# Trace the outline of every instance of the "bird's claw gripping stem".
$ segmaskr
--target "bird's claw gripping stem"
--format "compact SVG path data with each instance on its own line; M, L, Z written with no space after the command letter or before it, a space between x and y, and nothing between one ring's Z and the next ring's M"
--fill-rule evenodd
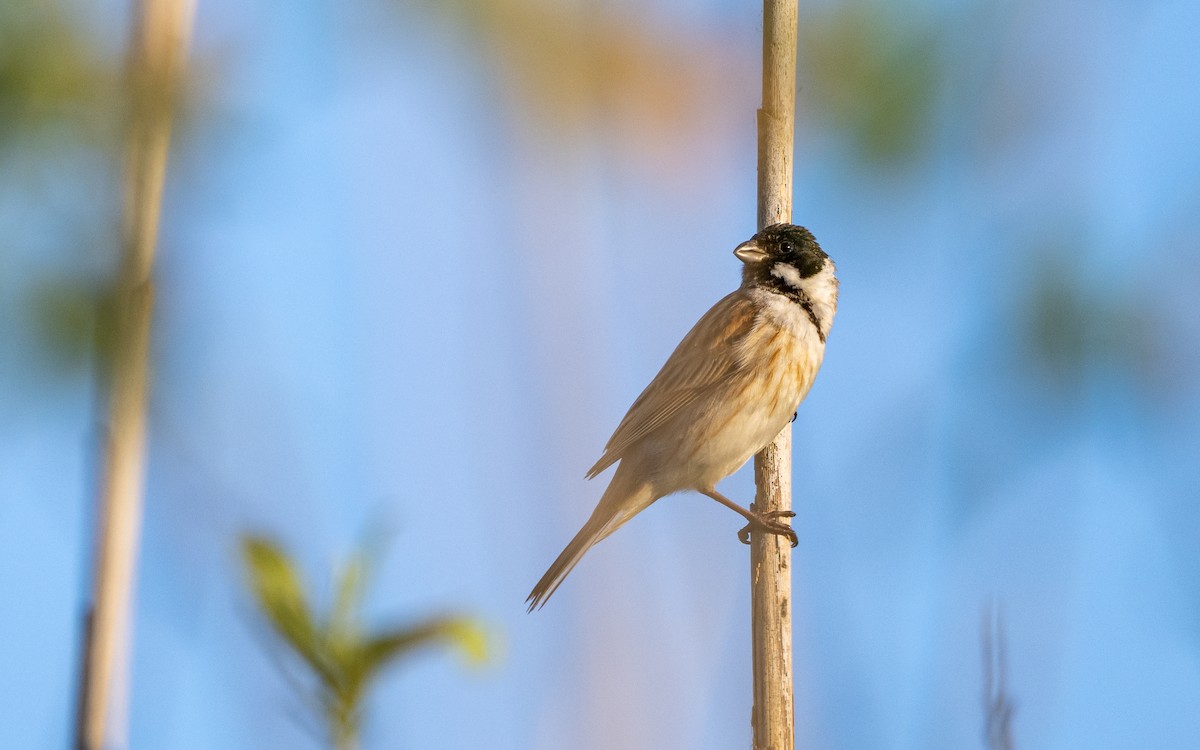
M794 549L798 544L798 537L795 531L788 525L774 519L795 517L795 513L789 510L762 512L758 512L753 504L749 508L754 518L744 527L738 531L738 539L745 544L750 544L750 534L754 531L760 531L780 535L786 537Z

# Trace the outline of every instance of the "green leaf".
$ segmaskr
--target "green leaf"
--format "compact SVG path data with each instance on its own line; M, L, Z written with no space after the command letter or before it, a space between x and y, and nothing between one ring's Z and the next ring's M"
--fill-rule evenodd
M252 591L260 607L270 622L289 645L317 671L326 682L337 679L330 672L322 638L315 625L300 579L290 558L274 543L264 538L251 536L243 538L242 553Z
M364 671L368 677L384 666L390 661L418 648L438 643L444 643L457 648L469 663L476 665L486 662L488 658L488 639L485 631L476 621L465 617L441 617L413 626L382 633L368 640L363 646L362 661Z
M368 569L367 562L363 554L357 552L347 562L340 573L333 608L330 614L329 631L331 640L338 641L355 639L357 627L357 613L366 581Z
M479 622L468 618L462 618L450 624L448 634L453 645L457 646L463 656L471 666L483 666L491 657L488 634Z
M365 692L380 670L395 659L420 647L440 643L455 647L474 665L488 659L488 638L480 624L466 617L440 617L373 635L359 628L359 608L373 560L365 547L354 555L338 573L335 600L328 613L315 613L310 609L296 565L276 544L265 538L250 536L242 538L242 553L251 589L265 615L283 639L314 671L318 681L318 702L336 748L354 748L365 704Z

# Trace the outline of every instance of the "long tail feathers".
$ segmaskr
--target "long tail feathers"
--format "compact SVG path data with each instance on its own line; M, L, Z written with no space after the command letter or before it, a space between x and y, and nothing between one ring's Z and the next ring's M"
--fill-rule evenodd
M542 607L588 550L650 504L655 499L649 487L644 484L628 487L619 466L618 471L588 521L555 560L534 587L527 599L529 613Z

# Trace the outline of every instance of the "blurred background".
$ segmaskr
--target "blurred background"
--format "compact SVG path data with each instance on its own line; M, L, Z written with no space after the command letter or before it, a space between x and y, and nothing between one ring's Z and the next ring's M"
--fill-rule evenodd
M491 659L480 669L436 649L404 658L370 695L363 748L725 748L749 746L750 679L747 550L734 538L742 519L699 495L667 497L590 553L545 610L527 616L524 596L592 509L608 479L582 480L625 410L698 316L739 281L732 248L753 233L761 6L733 1L373 0L250 3L199 0L189 84L169 162L158 269L147 491L128 715L130 748L319 748L325 744L245 583L237 546L248 531L280 540L317 593L332 591L335 567L367 539L384 539L365 607L371 624L465 612L489 632ZM1200 733L1200 114L1200 5L1189 0L823 1L802 5L794 213L838 263L843 292L823 371L795 423L795 632L798 747L858 750L986 747L984 610L1000 611L1013 744L1020 748L1193 748ZM0 602L0 744L55 749L71 743L83 614L89 593L104 394L96 385L120 240L121 78L132 9L111 0L7 0L0 8ZM724 483L730 496L748 502L753 486L747 470Z

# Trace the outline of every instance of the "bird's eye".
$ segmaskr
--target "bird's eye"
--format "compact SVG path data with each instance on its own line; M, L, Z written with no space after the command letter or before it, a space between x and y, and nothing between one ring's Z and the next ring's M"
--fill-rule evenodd
M789 255L793 253L795 248L792 242L787 240L785 240L780 243L780 247L781 253L785 255Z

